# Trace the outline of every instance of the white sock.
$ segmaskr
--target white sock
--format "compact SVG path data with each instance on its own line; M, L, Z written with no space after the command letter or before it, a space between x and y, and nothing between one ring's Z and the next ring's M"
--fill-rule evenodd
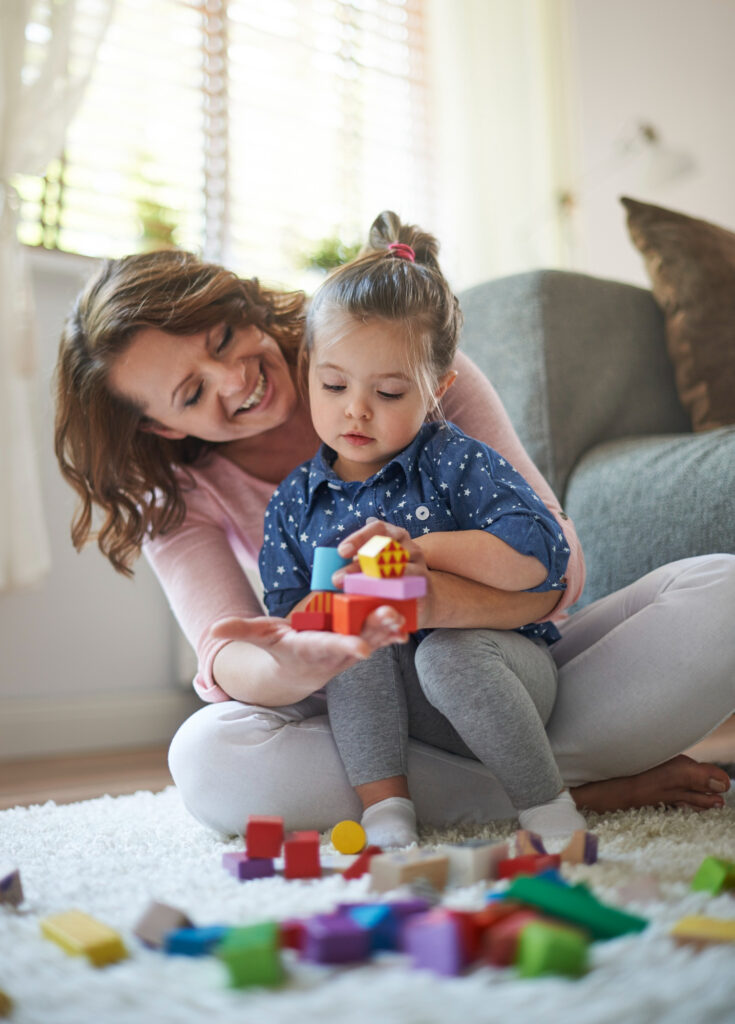
M586 822L577 809L569 790L565 789L555 798L547 803L535 806L521 810L518 814L519 823L521 828L539 834L543 840L552 839L568 839L575 830L586 830Z
M405 846L418 842L415 809L412 800L402 797L389 797L370 806L363 813L361 823L366 832L368 844L377 845L385 849Z

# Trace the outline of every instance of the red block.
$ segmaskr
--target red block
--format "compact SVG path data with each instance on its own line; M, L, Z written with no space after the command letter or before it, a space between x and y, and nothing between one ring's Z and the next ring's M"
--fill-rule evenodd
M279 938L281 948L289 948L300 952L304 947L306 938L304 921L300 919L289 919L280 923L279 928Z
M375 609L382 606L394 607L405 619L404 632L411 633L417 631L417 599L401 600L355 594L334 594L332 622L332 630L336 633L351 635L359 635L367 616Z
M332 615L326 612L306 611L298 611L292 613L290 617L290 624L293 629L297 631L315 630L316 631L332 631Z
M344 878L350 880L360 878L370 870L370 862L372 857L383 852L381 847L372 845L368 845L360 854L356 859L343 873Z
M246 847L248 858L254 859L261 858L272 858L280 855L284 834L284 822L281 816L263 816L251 815L248 819L245 835Z
M498 879L512 878L518 875L535 875L547 870L556 869L560 866L561 858L558 854L528 855L502 860L498 863L497 870Z
M483 958L493 966L502 967L509 966L514 963L516 950L521 932L530 922L543 920L541 916L532 910L519 910L497 923L486 932L483 943Z
M284 877L289 879L302 878L318 878L322 875L319 853L319 833L315 830L293 832L286 839L283 845L284 859Z

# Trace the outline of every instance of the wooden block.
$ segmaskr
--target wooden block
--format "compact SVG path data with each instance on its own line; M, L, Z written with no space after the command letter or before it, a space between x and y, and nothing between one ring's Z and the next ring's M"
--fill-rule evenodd
M250 858L245 851L233 851L222 854L222 866L235 877L242 881L260 878L271 877L275 875L274 858Z
M727 919L715 918L697 915L691 915L679 920L672 929L670 934L678 944L691 944L700 949L713 944L735 943L735 919Z
M441 909L435 909L423 914L415 915L409 919L403 929L402 942L403 950L411 956L414 967L428 969L435 973L446 976L458 976L467 964L466 952L460 932L460 924L455 916Z
M364 849L367 843L366 832L360 823L350 820L344 820L336 824L331 832L331 842L337 851L344 854L358 854Z
M285 973L281 959L280 931L278 925L270 921L259 924L241 927L230 928L222 941L214 950L215 954L227 967L233 987L264 986L273 987L281 984L285 978Z
M544 854L547 852L542 841L541 836L528 830L518 830L515 836L515 851L517 856L522 856Z
M400 600L423 597L426 593L427 587L426 577L418 575L405 575L395 578L374 577L361 572L345 575L343 585L343 592Z
M109 927L83 912L76 910L72 910L45 918L39 923L44 936L55 942L69 954L78 955L83 954L96 966L101 966L118 961L127 957L127 951L119 934Z
M322 873L319 851L319 832L314 830L294 832L287 837L283 844L284 862L284 877L291 879L320 878Z
M373 857L383 852L381 847L373 845L368 845L356 859L343 873L343 877L348 880L359 878L370 871L370 863Z
M294 630L299 631L332 631L332 618L331 614L324 612L298 611L293 611L290 616L289 623Z
M582 928L589 932L594 939L610 939L625 934L643 931L648 923L645 919L604 904L597 900L590 890L582 884L568 886L537 877L520 876L515 878L505 894L507 898L536 907L551 916L556 917Z
M389 606L395 608L406 620L402 631L409 633L417 631L417 605L415 599L403 601L392 599L352 594L335 594L333 605L333 617L332 628L334 632L349 635L359 635L367 617L374 609L383 606Z
M370 888L378 892L386 892L419 878L424 878L439 891L443 890L447 885L449 866L449 860L446 854L417 850L406 852L390 852L374 856L370 863Z
M254 859L279 857L284 837L284 820L281 816L259 815L250 815L246 826L245 835L246 851L249 858Z
M403 576L406 563L410 560L407 550L398 542L386 536L376 535L362 545L358 552L358 559L362 572L369 576L386 578Z
M316 547L314 551L314 557L310 585L311 591L336 591L337 589L332 582L332 577L335 571L349 564L349 560L341 557L338 553L336 548L326 547Z
M497 866L497 877L501 879L508 879L523 875L537 875L550 870L556 870L560 866L561 860L560 855L540 854L533 854L502 860Z
M331 615L332 608L333 592L327 591L313 591L310 595L306 605L304 607L304 611L313 612L322 612Z
M551 974L578 977L585 972L587 963L588 943L587 936L577 929L540 921L530 923L520 931L514 962L518 966L520 975L525 978Z
M594 834L583 830L579 830L574 832L570 841L560 854L562 862L573 864L592 864L596 862L598 857L598 840Z
M540 920L540 915L534 910L527 908L521 908L508 915L496 923L485 932L482 942L482 956L490 964L497 967L506 967L514 963L520 935L524 928L530 924Z
M171 906L153 901L149 906L134 928L134 934L147 946L151 948L163 948L165 937L168 932L192 927L192 922L185 913Z
M715 895L724 890L735 888L735 863L724 859L708 856L702 862L691 883L691 889L695 891L707 891Z
M448 845L441 848L448 857L450 864L450 878L453 885L460 886L471 885L478 882L497 878L497 866L500 861L507 859L509 850L508 843L493 843L482 840L473 840L457 845Z
M0 1017L7 1017L11 1015L13 1011L14 1005L13 1001L9 995L0 988Z
M3 867L0 871L0 904L8 904L18 907L23 901L24 897L21 880L20 871L16 869L7 868Z

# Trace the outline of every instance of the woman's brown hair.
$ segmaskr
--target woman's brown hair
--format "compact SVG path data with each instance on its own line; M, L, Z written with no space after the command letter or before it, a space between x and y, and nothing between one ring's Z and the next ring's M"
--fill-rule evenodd
M55 452L63 475L81 499L72 522L71 537L77 550L93 538L117 571L132 576L131 562L138 556L143 540L166 532L182 523L186 509L182 493L187 477L180 471L203 457L214 446L191 436L175 442L141 428L146 418L136 405L112 392L108 383L109 368L142 328L151 327L182 336L197 333L225 322L234 327L254 323L277 341L290 365L295 364L303 329L304 295L300 292L280 292L262 287L257 279L244 279L216 264L207 263L190 253L168 250L106 261L78 297L62 333L56 370ZM92 529L95 505L104 513L99 530Z

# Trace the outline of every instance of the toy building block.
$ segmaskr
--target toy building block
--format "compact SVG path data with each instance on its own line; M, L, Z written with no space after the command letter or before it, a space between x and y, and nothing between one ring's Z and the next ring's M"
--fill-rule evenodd
M390 852L374 856L370 863L371 889L378 892L386 892L420 878L425 878L438 890L443 890L447 884L449 865L449 860L446 855L426 850L417 850L406 852Z
M16 869L6 869L4 868L0 870L0 904L8 904L18 907L23 901L24 897L20 875L20 871Z
M548 914L586 929L594 939L610 939L624 934L643 931L648 923L645 919L606 905L598 901L585 885L581 884L573 886L564 886L548 880L536 877L520 876L515 878L504 895L508 898L536 907Z
M343 873L343 878L347 880L351 880L359 878L370 871L370 864L373 857L383 852L381 847L373 845L368 845L356 859Z
M291 612L289 623L294 630L299 631L331 631L331 614L323 612L299 611Z
M328 547L315 547L314 552L314 558L310 586L311 591L338 591L332 581L333 574L339 569L349 564L349 559L342 558L338 553L336 548Z
M265 922L259 924L229 929L223 939L214 949L214 953L227 966L232 986L238 988L250 986L278 986L285 980L285 973L281 959L279 928L274 922Z
M322 871L319 852L319 833L315 829L306 831L297 831L289 835L284 842L283 846L284 856L284 876L289 879L308 879L321 877Z
M578 929L538 921L527 924L520 932L515 959L521 977L528 978L551 974L559 974L576 977L584 973L587 965L588 943L587 936Z
M460 925L455 917L441 909L434 909L425 914L415 915L406 922L402 935L402 949L411 956L413 967L427 969L444 976L458 976L468 963L460 932Z
M406 575L390 578L375 577L359 572L345 575L343 585L343 592L399 600L423 597L426 593L427 587L426 577L417 575Z
M513 912L497 922L484 933L481 944L483 960L495 967L507 967L514 963L521 933L529 924L539 921L541 918L537 911L530 908L516 908Z
M337 851L344 854L358 854L366 847L367 841L366 832L361 824L352 820L344 820L337 823L331 831L331 842Z
M375 609L382 606L394 607L404 618L403 632L410 633L417 631L417 606L416 599L400 600L355 594L343 594L335 594L333 605L333 617L332 628L335 633L350 635L360 635L366 617Z
M310 962L326 964L339 964L359 962L369 958L371 949L371 939L369 931L362 927L350 915L334 914L321 914L308 918L304 923L304 944L301 957Z
M192 923L186 914L174 907L154 901L149 906L134 928L134 934L145 945L151 948L163 948L166 934L175 930L192 927Z
M284 837L284 819L279 816L251 815L248 819L245 832L246 851L249 858L272 858L280 855Z
M735 863L708 855L702 862L691 883L691 889L695 891L707 891L714 895L719 894L722 890L735 889Z
M0 988L0 1017L7 1017L11 1015L13 1011L14 1005L13 1001L9 995Z
M402 919L395 911L390 904L364 904L350 907L344 912L355 922L368 933L370 953L386 950L391 951L399 948Z
M715 944L730 943L735 943L735 920L709 917L697 915L692 915L681 919L675 924L670 934L678 944L685 944L692 945L699 949Z
M202 927L186 927L171 931L165 936L164 949L167 954L174 955L183 955L194 957L209 955L224 938L230 927L221 925Z
M281 947L295 950L299 952L302 950L305 942L305 923L303 919L295 918L291 918L279 923L279 940Z
M119 934L109 927L83 912L76 910L71 910L42 919L40 925L43 935L56 943L71 955L86 955L92 964L100 966L116 962L127 957L128 953Z
M560 854L532 854L501 860L497 866L497 877L501 879L509 879L521 875L536 875L549 870L556 870L561 864Z
M448 856L450 865L450 882L456 886L467 886L478 882L497 878L497 864L508 857L508 842L494 843L483 840L471 840L461 844L443 846L440 850Z
M376 535L368 540L358 551L358 559L361 571L368 576L387 578L402 576L405 570L405 566L410 559L408 552L400 543L386 536Z
M541 836L528 830L518 830L515 835L515 852L517 856L544 855L547 853L542 840Z
M233 852L225 852L222 856L222 865L227 871L240 880L250 880L260 878L271 877L275 875L275 868L273 858L257 858L249 857L243 850Z
M598 839L594 834L583 830L577 830L573 834L571 839L567 845L560 853L562 863L577 864L583 863L589 865L596 863L598 856Z

